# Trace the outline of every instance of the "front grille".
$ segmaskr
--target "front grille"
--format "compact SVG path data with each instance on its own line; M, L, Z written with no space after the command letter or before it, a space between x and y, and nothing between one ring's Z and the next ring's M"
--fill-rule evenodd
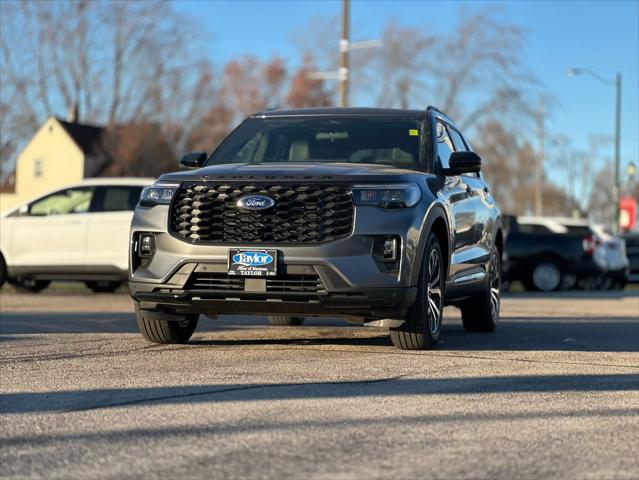
M314 294L325 293L324 287L318 275L308 274L287 274L283 276L275 278L266 278L266 292L271 293L285 293ZM185 288L189 290L232 291L244 291L245 277L240 277L230 276L225 273L215 272L195 272L190 277Z
M210 290L217 290L224 291L235 290L244 291L244 278L232 276L221 273L196 273L191 275L187 285L187 289Z
M351 233L354 215L354 207L346 186L289 184L216 184L192 183L183 184L175 196L171 206L170 230L172 234L184 240L196 243L231 243L241 244L262 243L316 243L330 241L347 236ZM257 212L236 207L238 199L249 194L267 195L276 201L274 207Z

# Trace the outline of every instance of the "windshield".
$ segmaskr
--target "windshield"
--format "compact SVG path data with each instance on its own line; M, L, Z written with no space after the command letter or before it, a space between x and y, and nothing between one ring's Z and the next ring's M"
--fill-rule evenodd
M238 127L221 145L207 162L207 165L238 163L309 162L340 162L370 164L380 164L408 168L419 168L421 164L420 159L420 122L415 119L388 117L367 118L345 117L296 117L251 118Z

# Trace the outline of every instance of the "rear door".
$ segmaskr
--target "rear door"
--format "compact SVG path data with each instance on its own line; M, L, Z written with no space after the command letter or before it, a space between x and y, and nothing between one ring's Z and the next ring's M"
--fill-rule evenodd
M29 204L25 212L13 218L11 245L12 266L25 268L30 272L43 273L52 272L56 273L81 272L85 265L86 234L88 212L94 192L93 187L77 187L57 191Z
M118 185L108 186L96 186L95 196L89 215L87 230L87 265L92 273L117 270L124 271L128 270L128 245L129 231L134 210L140 196L143 186Z

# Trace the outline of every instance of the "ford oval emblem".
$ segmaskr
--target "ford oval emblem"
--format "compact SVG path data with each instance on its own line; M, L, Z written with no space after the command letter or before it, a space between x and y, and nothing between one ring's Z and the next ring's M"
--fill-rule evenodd
M275 205L275 201L270 197L262 195L248 195L240 198L237 202L237 207L249 210L265 210L270 208Z

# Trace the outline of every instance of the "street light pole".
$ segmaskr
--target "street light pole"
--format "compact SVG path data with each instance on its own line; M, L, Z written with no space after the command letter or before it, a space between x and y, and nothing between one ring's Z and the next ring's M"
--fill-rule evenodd
M619 202L620 198L620 145L621 123L621 100L622 78L621 73L617 72L615 81L616 91L616 109L615 132L615 185L613 194L614 208L614 217L615 221L614 230L615 234L619 232L620 206Z
M618 71L614 80L609 79L600 75L591 69L585 68L570 68L565 72L570 76L582 74L588 74L602 83L610 85L614 83L616 90L615 121L615 146L614 185L612 193L613 207L613 216L614 220L613 231L619 233L619 223L620 207L619 203L620 193L620 146L621 124L621 107L622 75Z
M348 85L349 63L349 0L343 0L342 5L342 33L340 41L340 57L339 80L339 107L346 107L348 104Z

